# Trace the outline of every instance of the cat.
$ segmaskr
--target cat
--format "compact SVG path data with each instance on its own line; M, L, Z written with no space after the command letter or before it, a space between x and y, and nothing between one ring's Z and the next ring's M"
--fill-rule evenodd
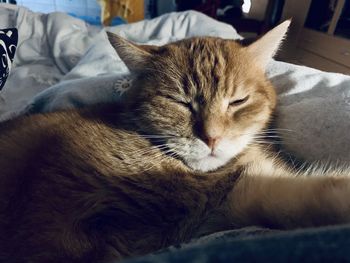
M350 221L350 187L349 170L337 170L325 172L314 170L302 172L285 163L271 147L259 142L271 120L276 107L276 94L272 85L265 75L265 68L280 46L290 24L287 20L245 48L235 41L209 37L196 37L182 40L159 47L135 44L109 32L108 39L135 78L123 104L98 105L82 109L19 117L0 124L0 262L106 262L144 254L206 234L217 231L253 225L284 229L345 223Z

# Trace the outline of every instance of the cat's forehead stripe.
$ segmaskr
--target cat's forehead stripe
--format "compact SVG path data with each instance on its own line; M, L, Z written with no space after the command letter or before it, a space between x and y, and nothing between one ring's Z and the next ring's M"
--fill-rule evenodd
M171 78L179 93L187 100L195 100L199 95L203 97L202 101L208 102L216 97L230 97L235 92L237 80L241 78L237 71L243 66L237 63L240 59L237 54L239 53L239 48L233 41L211 38L195 38L182 41L175 45L170 45L170 55L167 61L168 77Z
M205 98L215 95L218 91L222 91L225 89L224 80L226 78L225 73L226 62L225 57L218 42L213 42L202 39L200 39L192 43L192 48L189 50L191 53L189 57L193 66L189 69L193 79L195 85L198 92L202 93Z

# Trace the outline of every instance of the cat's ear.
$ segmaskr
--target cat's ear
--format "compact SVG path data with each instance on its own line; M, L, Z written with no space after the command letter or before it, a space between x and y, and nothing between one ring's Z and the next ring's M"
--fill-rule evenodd
M107 32L108 39L114 49L115 49L119 56L126 65L130 71L140 71L147 67L147 65L151 59L154 53L159 48L155 46L141 45L135 44L111 32Z
M284 38L291 22L289 19L274 28L268 32L258 40L248 46L247 49L253 56L256 62L261 65L264 69L267 64L272 58L276 53Z

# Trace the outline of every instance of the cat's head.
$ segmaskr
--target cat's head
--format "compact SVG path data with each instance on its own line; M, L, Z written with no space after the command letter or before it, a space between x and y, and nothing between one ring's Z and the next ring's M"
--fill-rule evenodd
M265 67L278 48L286 32L290 22L286 21L249 46L243 47L231 40L208 37L202 37L187 39L159 47L133 44L113 34L108 33L109 40L127 66L137 77L132 92L131 105L142 133L151 135L165 145L168 152L173 153L188 166L196 170L205 171L214 170L223 165L246 149L250 143L254 142L255 138L266 126L270 119L276 103L276 97L274 89L270 82L265 78Z

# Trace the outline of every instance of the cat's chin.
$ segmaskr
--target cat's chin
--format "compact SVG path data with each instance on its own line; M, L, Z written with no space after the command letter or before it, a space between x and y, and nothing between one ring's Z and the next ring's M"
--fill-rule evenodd
M208 146L202 141L198 139L190 142L186 138L176 139L176 141L171 141L167 144L174 143L177 147L175 149L179 156L186 165L192 169L197 171L206 172L213 171L225 165L233 158L242 152L247 146L252 139L252 135L243 135L233 140L231 139L222 139L216 148L213 155Z
M222 158L215 156L209 155L205 157L200 159L198 159L186 160L186 164L191 168L194 170L204 172L208 172L213 171L226 164L230 159L231 158Z

